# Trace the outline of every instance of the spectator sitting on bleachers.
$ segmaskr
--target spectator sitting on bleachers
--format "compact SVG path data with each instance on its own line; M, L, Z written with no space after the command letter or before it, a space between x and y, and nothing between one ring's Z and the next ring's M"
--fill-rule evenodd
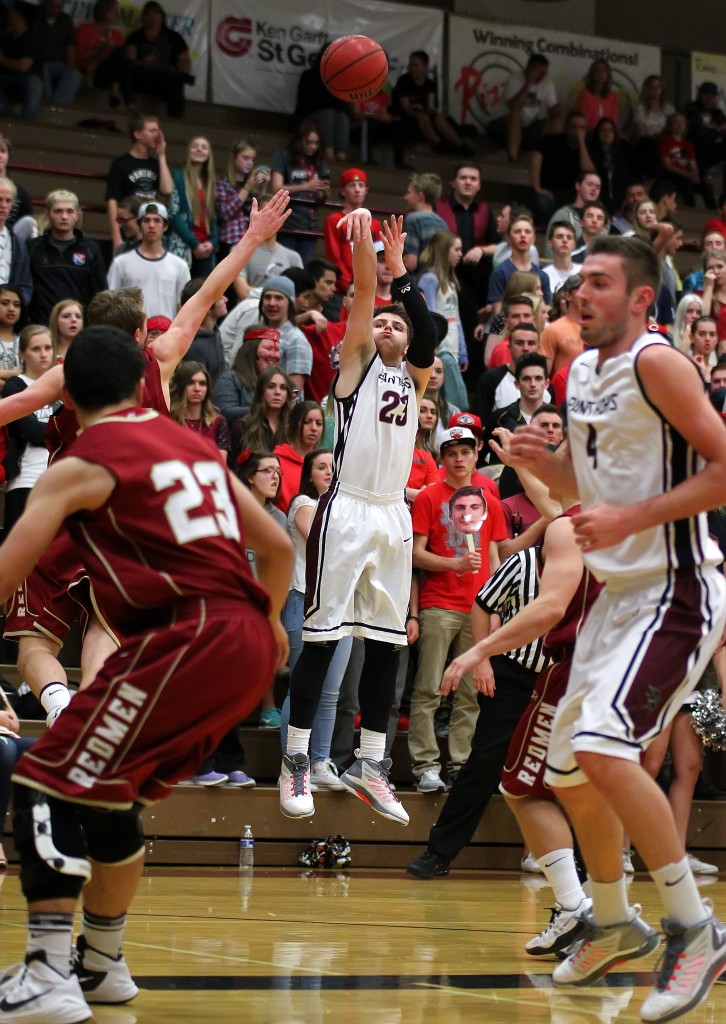
M164 248L164 235L168 227L169 219L167 209L162 203L151 201L143 204L139 211L139 222L142 240L135 249L114 258L109 269L108 278L109 286L111 290L135 286L143 291L145 309L154 311L155 315L163 315L173 319L176 315L183 287L190 279L190 272L186 262Z
M19 373L21 368L18 350L19 331L22 326L23 312L22 298L18 287L11 284L0 284L0 384L4 384L8 380Z
M143 114L130 116L128 129L131 141L130 150L112 161L108 172L105 197L111 230L113 252L117 251L123 240L116 219L120 200L130 195L137 195L145 199L160 198L171 195L174 189L174 183L166 160L166 142L156 116Z
M298 402L290 412L285 443L279 444L272 450L278 456L283 473L281 486L276 505L282 512L287 513L292 499L300 490L300 483L303 463L305 456L318 447L323 434L323 411L319 403L309 400Z
M135 102L136 91L162 97L167 103L167 112L170 117L183 117L185 107L184 84L193 82L189 50L182 36L169 28L166 23L166 14L157 0L149 0L142 9L141 27L126 38L124 49L125 56L123 92L126 103L131 104Z
M7 227L7 219L13 207L16 196L16 186L10 179L0 176L0 282L14 282L19 289L23 303L27 306L30 302L33 294L33 281L31 273L28 254L25 244Z
M6 221L7 226L23 242L38 235L38 227L33 215L32 200L28 190L13 180L16 190L16 194L9 214ZM10 177L7 172L11 144L11 140L0 132L0 177Z
M320 305L320 311L330 321L336 322L341 319L342 307L342 298L337 291L337 282L341 271L335 263L321 258L314 258L305 263L305 269L315 282L315 295Z
M139 210L142 204L142 200L138 195L127 196L118 203L116 221L122 240L121 244L113 254L116 256L135 249L142 240L138 219Z
M292 380L276 365L265 368L258 375L250 408L248 413L233 423L231 429L231 464L235 464L240 453L245 450L271 450L284 441L287 436L288 421L295 404Z
M475 152L464 143L456 130L440 110L436 84L429 74L429 56L424 50L410 53L407 71L400 76L393 90L392 113L401 117L401 129L411 141L422 138L431 145L434 151L441 153L456 153L471 157Z
M13 116L13 103L20 101L20 116L26 120L33 120L38 117L43 95L43 82L36 64L34 45L27 18L17 9L0 10L1 27L0 32L0 116Z
M594 239L609 232L609 218L605 205L598 200L587 201L582 209L581 220L581 237L579 247L573 252L572 256L574 264L582 264L587 254L587 248Z
M516 162L521 148L532 149L538 144L544 134L561 131L560 110L554 84L549 76L549 61L543 54L535 53L530 56L524 69L511 74L504 83L502 98L508 109L506 116L490 121L487 127L487 135L492 142L505 148L510 162Z
M461 238L446 229L435 233L421 255L424 272L419 279L419 287L425 297L427 306L431 311L440 313L447 320L447 337L439 344L439 350L443 348L450 352L457 360L462 373L466 371L469 362L466 341L459 313L458 295L459 285L456 270L462 259L462 247Z
M486 371L478 381L472 405L472 411L486 424L496 410L506 407L518 399L519 395L514 381L514 370L517 360L526 353L539 351L539 336L536 326L533 322L522 321L510 329L509 338L511 357L510 362Z
M556 210L552 215L547 227L548 236L552 225L556 221L565 221L571 224L575 233L578 245L580 244L582 236L581 216L585 203L599 199L601 189L601 180L599 175L595 170L578 173L574 187L575 196L572 201Z
M568 202L578 176L583 173L594 172L595 168L586 142L587 124L583 115L577 111L571 111L565 119L565 132L544 136L531 156L529 173L532 192L529 202L538 225L545 224L550 221L556 208Z
M29 19L34 58L43 80L43 101L65 106L73 103L80 87L82 76L76 65L75 48L75 27L69 14L64 12L64 0L42 0L38 6L32 6L26 3L22 5Z
M684 112L688 120L689 138L694 147L699 174L699 179L705 204L710 209L716 209L716 199L707 176L718 167L722 169L726 155L726 113L721 109L718 85L711 81L704 81L699 86L695 100L686 105Z
M320 72L320 64L327 45L326 42L314 56L310 66L300 75L297 88L296 107L291 121L301 130L304 123L315 128L325 142L324 153L325 159L329 162L335 159L344 164L347 160L351 125L349 104L333 95L324 85ZM280 186L274 186L272 191L276 191Z
M502 311L491 319L484 354L485 364L490 370L505 364L511 360L511 354L508 343L509 335L514 327L521 322L534 323L539 334L544 326L543 317L542 288L538 276L532 272L515 271L508 281L502 301Z
M248 227L252 199L264 193L271 178L271 169L263 165L256 165L256 147L246 139L241 139L232 148L226 175L216 177L216 212L219 229L220 247L220 258L226 256L232 247L242 238Z
M215 267L219 243L216 216L216 177L213 152L208 139L203 136L195 136L189 143L185 165L172 171L174 190L170 199L170 218L169 231L165 242L167 249L182 258L190 268L193 277L206 277Z
M550 307L552 299L549 278L532 262L530 251L534 238L534 227L531 215L520 212L513 219L508 231L507 237L512 247L512 256L497 267L493 272L489 280L487 295L487 300L492 306L493 314L498 313L502 305L502 299L505 292L507 281L516 270L536 273L540 280L546 305Z
M687 137L687 120L684 114L675 112L668 117L665 130L660 140L659 149L662 177L674 184L683 203L688 207L695 207L695 192L700 189L699 176L694 147Z
M702 293L704 286L703 258L708 251L726 253L726 237L723 232L717 229L710 229L708 225L714 222L708 221L702 239L700 264L683 279L683 293L695 292Z
M548 246L553 258L553 262L543 267L543 271L548 277L553 295L558 287L564 283L574 272L572 254L576 247L576 236L574 228L568 221L553 221L550 226L547 237Z
M632 181L626 185L622 202L620 208L611 218L611 232L630 237L634 232L633 220L635 208L638 203L648 198L648 194L642 181Z
M213 391L213 401L230 425L249 413L252 403L258 376L265 369L271 366L278 366L280 357L279 331L265 326L255 326L245 330L243 343L238 350L231 368L222 372L217 379Z
M287 148L278 150L272 160L272 194L284 187L291 195L290 214L285 226L286 230L280 233L281 244L298 252L301 257L301 265L313 258L316 242L315 236L293 232L318 232L317 206L323 204L328 198L330 182L330 170L323 154L321 133L315 123L305 119L299 126Z
M585 77L583 88L578 96L577 109L585 118L588 132L593 132L601 118L608 118L618 125L619 111L619 93L613 86L612 71L607 61L603 59L597 59L591 64Z
M262 287L269 277L278 276L291 266L301 268L303 264L299 252L280 243L278 235L273 234L256 248L250 259L232 285L240 301L249 298L252 289ZM270 193L258 197L259 208L264 208L273 197Z
M655 177L658 165L658 141L666 126L666 119L676 110L665 98L662 78L658 75L653 74L647 76L643 82L638 103L635 108L633 119L632 134L635 155L645 174L649 177Z
M214 443L218 450L228 456L230 449L230 431L226 420L213 405L211 396L212 384L208 370L202 363L190 360L185 356L184 360L178 365L170 383L170 412L172 419L207 438Z
M123 50L124 36L120 29L112 27L118 23L120 10L119 0L96 0L93 6L93 21L85 22L79 25L76 31L76 65L81 73L86 76L88 83L96 89L109 89L109 104L114 109L120 106L122 100L121 91L121 83L123 76L124 55Z
M29 315L31 322L47 325L53 305L64 298L74 298L85 308L97 292L105 290L107 286L103 257L97 243L87 238L77 226L80 222L81 214L78 198L73 192L55 189L46 196L46 209L49 225L40 237L29 240L27 247L33 286L32 297L29 303Z
M591 155L601 182L600 198L611 216L621 207L627 185L640 171L633 158L630 143L619 134L616 123L609 118L600 118L590 140L589 147Z
M404 216L402 229L406 232L403 261L410 274L417 270L420 255L436 232L449 229L447 223L434 209L435 205L441 198L442 184L440 176L432 173L412 174L404 198L408 211Z
M337 290L342 293L346 292L353 278L352 257L352 247L345 237L345 230L339 228L340 221L355 209L362 207L368 192L368 179L364 170L357 168L347 168L341 172L339 194L343 200L343 208L332 212L326 217L324 227L325 253L326 259L336 264L341 271L337 284ZM378 239L381 231L381 222L375 218L371 218L371 231L374 241Z
M217 323L227 312L227 298L223 294L209 309L182 361L197 362L204 366L210 378L210 390L225 369L224 351ZM201 289L206 279L198 277L187 282L182 290L180 297L180 308Z
M83 327L84 321L84 309L75 299L64 299L55 304L50 314L48 326L53 347L54 362L62 362L72 341Z
M295 284L285 275L274 275L267 278L261 290L258 311L260 321L269 327L273 327L280 332L280 366L291 379L299 397L303 396L305 384L312 367L312 351L309 343L302 332L295 324L295 305L296 301Z

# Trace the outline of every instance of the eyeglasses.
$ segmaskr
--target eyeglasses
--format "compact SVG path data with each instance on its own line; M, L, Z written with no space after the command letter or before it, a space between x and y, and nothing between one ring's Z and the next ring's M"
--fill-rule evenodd
M280 469L272 468L267 468L263 469L258 469L254 475L261 474L269 476L275 476L282 477L282 472Z

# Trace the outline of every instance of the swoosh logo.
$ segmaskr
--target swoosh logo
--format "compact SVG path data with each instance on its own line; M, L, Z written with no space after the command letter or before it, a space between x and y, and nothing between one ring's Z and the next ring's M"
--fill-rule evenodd
M674 886L678 884L686 878L688 874L687 870L679 878L672 882L665 881L665 887L670 887Z
M41 998L50 993L53 989L49 988L48 990L34 995L26 999L16 1002L11 1002L5 997L0 1004L0 1010L10 1012L17 1010Z

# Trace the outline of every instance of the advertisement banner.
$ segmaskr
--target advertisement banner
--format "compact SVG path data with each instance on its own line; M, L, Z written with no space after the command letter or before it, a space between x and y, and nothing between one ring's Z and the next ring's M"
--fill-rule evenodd
M482 128L491 120L508 112L502 97L503 85L511 74L523 69L532 54L542 54L550 60L550 75L556 87L559 102L565 112L574 107L586 73L592 61L606 59L612 68L613 80L620 94L621 126L626 127L630 121L643 80L650 74L660 74L661 56L659 47L617 41L539 28L498 24L452 16L449 20L449 55L448 112L455 120Z
M192 63L192 72L196 79L195 84L185 86L185 98L195 101L206 101L209 61L209 6L207 0L164 0L162 5L166 14L167 27L180 34L188 46ZM120 0L120 14L118 28L126 35L140 27L142 10L145 0ZM76 25L93 20L94 0L66 0L64 9L71 17Z
M273 6L263 0L247 0L242 9L232 0L211 0L212 100L217 103L292 114L295 107L297 84L300 74L308 67L316 53L330 41L346 34L365 34L379 42L388 55L390 71L389 80L394 83L405 68L411 51L422 48L429 54L432 68L441 69L443 38L443 13L435 10L371 0L311 0L303 6L296 0L279 0Z
M698 52L692 52L691 57L691 72L692 98L695 99L699 86L706 81L714 82L717 86L719 91L719 106L726 112L726 55L713 54Z
M455 0L450 10L457 15L496 22L504 16L512 23L531 25L545 19L549 27L573 32L594 34L596 28L596 7L595 0L547 0L547 6L543 9L542 0L507 0L505 7L501 0Z

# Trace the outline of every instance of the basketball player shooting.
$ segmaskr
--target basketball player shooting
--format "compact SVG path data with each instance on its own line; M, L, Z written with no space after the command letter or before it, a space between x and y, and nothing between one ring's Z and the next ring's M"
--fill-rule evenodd
M288 745L282 762L280 791L282 812L289 817L306 817L315 811L310 789L309 739L325 676L339 638L351 634L364 639L365 653L360 681L361 739L355 762L340 777L345 787L384 816L406 826L409 817L387 782L391 759L385 759L386 731L394 695L401 646L406 643L405 621L412 570L412 525L404 495L412 458L418 420L418 406L428 382L437 338L435 326L423 299L404 268L402 217L384 224L382 237L386 262L393 273L393 292L402 302L375 308L376 260L370 228L371 214L363 207L347 215L345 226L348 241L352 243L355 292L340 355L340 367L333 389L336 411L334 474L330 488L319 501L307 543L306 611L303 629L304 648L291 676Z

